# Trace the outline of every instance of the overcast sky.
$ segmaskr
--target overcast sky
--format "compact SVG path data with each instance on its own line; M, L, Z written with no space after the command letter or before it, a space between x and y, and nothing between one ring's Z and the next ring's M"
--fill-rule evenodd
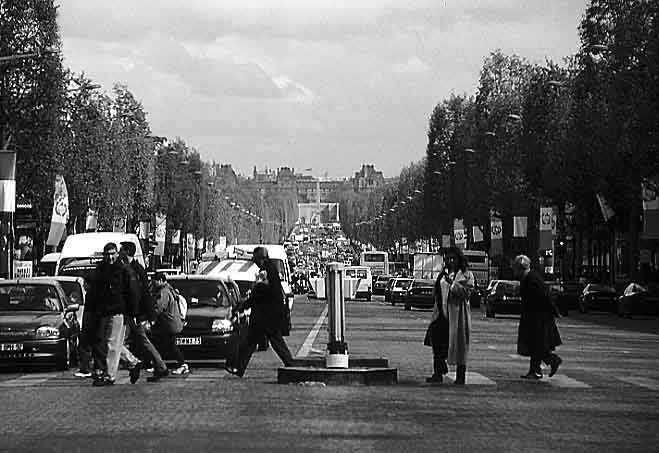
M171 138L180 137L199 151L204 159L233 164L238 171L247 175L255 164L259 169L289 166L299 171L311 167L315 175L350 176L364 163L372 163L388 177L398 175L402 167L423 158L428 118L434 106L452 93L475 93L483 58L497 48L535 61L558 60L577 51L579 42L577 28L587 0L124 0L62 0L58 12L65 64L76 72L82 71L109 92L115 82L124 83L144 105L154 134Z

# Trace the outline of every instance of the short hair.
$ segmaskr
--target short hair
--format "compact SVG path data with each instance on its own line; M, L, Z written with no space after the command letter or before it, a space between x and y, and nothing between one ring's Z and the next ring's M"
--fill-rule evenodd
M117 245L113 242L109 242L108 244L107 242L103 248L103 253L106 253L112 250L117 250Z
M126 254L127 255L131 257L134 257L136 252L136 246L133 242L127 241L121 243L121 247Z
M264 258L268 258L269 257L268 252L266 248L262 246L258 246L256 247L255 247L252 254L254 259L255 258L260 257Z
M529 270L531 266L531 262L528 256L524 255L518 255L515 259L515 263L519 264L524 270Z
M165 272L156 272L154 276L153 280L158 281L165 281L167 280Z

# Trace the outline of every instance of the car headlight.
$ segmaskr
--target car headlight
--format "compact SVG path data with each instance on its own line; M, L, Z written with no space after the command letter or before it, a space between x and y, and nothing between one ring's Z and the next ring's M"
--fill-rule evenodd
M60 335L59 329L55 327L49 326L41 326L43 327L39 327L36 331L36 337L39 338L54 338L52 337L58 338Z
M233 331L233 325L231 321L227 319L215 319L212 324L211 329L213 333L227 333Z

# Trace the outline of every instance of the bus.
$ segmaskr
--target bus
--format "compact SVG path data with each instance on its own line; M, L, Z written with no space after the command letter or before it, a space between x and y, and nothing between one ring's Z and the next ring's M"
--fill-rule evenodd
M370 268L373 279L380 275L390 275L388 253L383 251L366 251L361 253L359 265Z

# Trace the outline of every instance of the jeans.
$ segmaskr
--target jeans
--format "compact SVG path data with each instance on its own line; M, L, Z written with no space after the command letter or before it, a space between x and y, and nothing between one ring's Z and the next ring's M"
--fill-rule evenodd
M94 348L98 349L98 326L95 325L94 321L94 317L92 313L85 311L83 314L81 335L80 335L78 351L79 357L79 368L81 372L88 373L92 371L92 360L100 355L98 354L93 354ZM97 365L93 368L102 368Z
M133 368L139 364L139 360L133 354L129 349L126 344L126 340L133 330L128 327L132 324L134 324L134 319L129 316L124 316L122 331L123 332L121 336L123 338L120 356L120 359L127 362L129 368Z
M238 374L242 376L248 365L252 355L255 351L258 344L262 341L264 334L260 332L249 331L244 342L240 344L238 351L238 357L235 364L238 370ZM280 331L273 333L266 333L265 336L268 339L273 350L284 364L284 366L292 366L294 361L291 353Z
M156 370L163 371L167 369L167 368L159 352L149 339L145 330L144 323L140 322L136 322L134 318L130 317L126 317L126 321L128 324L128 335L132 343L135 354L144 362L151 362Z
M101 326L104 337L104 342L107 348L107 353L105 361L106 367L105 372L109 379L115 380L116 378L120 359L123 347L125 333L124 326L124 314L104 316L101 320Z

